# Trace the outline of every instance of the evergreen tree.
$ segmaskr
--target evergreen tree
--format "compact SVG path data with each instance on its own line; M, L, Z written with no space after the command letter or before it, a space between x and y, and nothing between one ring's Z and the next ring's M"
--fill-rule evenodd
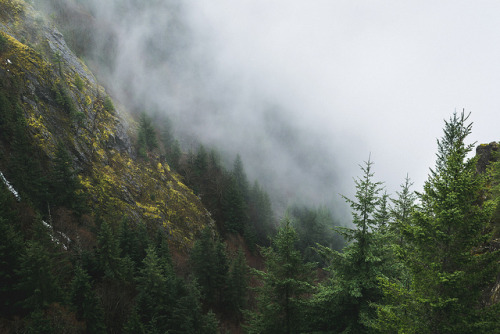
M12 131L12 136L11 147L12 155L9 161L9 170L13 171L13 178L11 180L17 191L21 193L22 198L24 194L33 201L37 208L45 212L47 208L48 192L47 178L41 164L43 160L39 155L37 150L33 147L33 142L28 134L28 126L24 117L23 111L19 104L14 104L9 111L12 115L13 122L9 126Z
M275 233L275 224L276 226L274 215L268 194L264 191L256 180L250 190L249 203L248 208L250 224L254 227L256 236L256 243L262 246L269 246L269 236L274 235Z
M168 329L167 326L168 319L164 318L171 312L168 308L171 304L167 283L167 278L155 250L151 245L146 252L146 256L143 261L143 266L137 279L137 288L138 292L137 301L137 308L138 312L141 316L141 321L148 327L153 327L164 332Z
M8 41L4 36L3 34L0 34L0 52L3 52L7 50L8 45Z
M139 120L138 141L138 150L139 154L143 157L147 157L147 152L150 152L157 148L158 148L158 143L154 126L153 126L151 118L144 113L142 113Z
M120 249L118 240L115 237L111 226L106 222L102 222L97 237L97 255L99 269L104 276L113 279L117 279L121 278L122 260L120 256Z
M174 142L173 129L171 120L167 117L166 117L162 124L162 128L160 134L160 138L165 148L166 152L169 152Z
M207 191L208 177L207 179L208 165L208 156L206 151L203 145L200 145L196 155L193 162L193 189L195 193L200 194L204 196Z
M225 179L225 187L222 196L221 203L221 207L225 230L232 233L238 233L242 235L248 222L247 206L242 192L235 178L232 174L226 174Z
M167 161L172 168L177 171L179 170L179 161L182 155L182 151L181 150L179 141L177 139L173 141L172 145L166 155L166 157Z
M216 150L212 149L208 154L208 171L207 176L208 182L206 192L206 196L202 198L203 202L218 225L220 231L224 231L224 225L225 219L223 213L223 206L224 194L226 190L227 179L227 175L224 171L221 165L220 156Z
M386 191L380 198L380 202L378 207L374 215L375 218L377 222L378 227L383 230L385 230L390 223L391 217L391 210L390 206L388 202L390 200L389 196Z
M206 304L218 308L223 307L223 298L227 284L228 268L228 262L224 243L218 240L214 240L211 229L207 228L203 231L199 241L198 239L192 249L191 260L194 274L199 285L202 297Z
M262 249L262 254L265 259L265 271L254 270L255 274L259 277L263 285L258 288L257 311L248 313L249 318L247 329L249 333L298 333L309 329L305 320L307 295L313 291L312 281L314 277L315 263L304 263L300 251L296 250L297 234L286 217L272 242L272 246Z
M325 208L321 208L314 209L303 206L295 205L288 210L293 218L293 224L299 236L299 240L297 244L298 249L302 252L306 261L311 262L316 262L320 265L326 265L324 260L315 249L317 244L333 249L342 250L343 242L341 237L332 230L336 226L330 211Z
M161 264L166 272L173 271L173 264L168 243L167 244L165 233L160 229L158 229L156 236L155 246L155 250L158 255L160 262L160 266Z
M18 275L20 262L23 257L25 249L21 234L15 228L9 221L0 215L0 234L2 237L2 241L0 244L0 314L7 316L13 315L19 312L17 305L20 301L20 294L16 289L16 285L19 281L21 277ZM0 206L4 203L0 202Z
M199 178L204 178L207 172L208 168L208 156L205 147L202 145L200 145L194 162L195 168L195 172Z
M71 302L76 309L76 315L79 320L84 320L86 325L86 333L106 333L103 317L104 312L91 285L90 277L81 266L76 266L75 271L75 275L71 283L70 298Z
M112 100L110 96L107 95L104 99L103 106L106 111L110 112L110 113L115 111L115 108Z
M127 322L124 324L123 329L123 333L126 334L142 334L146 333L144 326L141 321L136 308L134 308L128 318Z
M488 310L481 303L481 296L485 287L498 275L499 265L495 258L499 252L479 252L477 247L483 244L489 236L486 231L493 208L492 203L484 200L486 175L476 173L476 158L467 157L473 146L465 144L465 138L470 134L472 125L467 123L468 117L463 112L459 115L455 113L445 124L443 137L438 142L438 151L436 164L424 186L424 192L419 196L421 204L414 214L411 225L405 226L404 231L409 247L409 256L407 263L412 279L411 290L404 311L406 315L401 326L409 332L428 333L490 333L498 328L498 318L493 323L484 316Z
M247 292L248 286L248 268L243 250L240 248L236 257L233 261L230 269L228 283L228 296L227 298L229 306L228 307L238 318L246 305Z
M119 232L118 240L119 240L120 257L124 258L127 257L132 261L136 269L141 267L143 260L146 254L146 250L148 246L149 241L145 225L143 224L132 225L132 224L127 218L123 218L121 224Z
M241 193L245 202L248 202L249 196L249 188L248 181L244 168L242 160L240 155L238 154L235 159L233 167L233 173L232 173L235 179L237 186L237 187Z
M382 292L379 286L377 278L391 275L392 266L388 259L389 255L384 245L385 239L383 234L378 231L381 198L378 194L382 191L381 182L374 182L372 168L373 163L370 159L361 167L362 176L355 179L356 191L354 199L344 198L352 210L354 228L338 229L349 243L341 253L324 247L320 247L322 253L331 261L331 265L327 268L332 274L331 282L321 289L314 302L318 315L316 323L323 329L349 333L367 333L375 316L375 311L371 304L378 302L382 296ZM328 313L329 308L333 311Z
M199 290L195 284L189 283L179 280L177 285L176 296L176 303L173 310L170 323L170 328L169 333L180 334L213 334L217 333L217 328L218 322L213 313L209 312L204 315L201 307Z
M31 239L27 244L25 253L21 255L19 267L17 274L20 280L17 286L17 290L26 297L21 304L25 309L29 310L42 309L46 307L51 303L60 300L61 296L59 281L54 273L54 262L48 250L39 242Z
M404 184L401 184L399 192L396 192L398 198L390 200L393 202L393 207L391 211L391 215L393 216L393 219L389 225L389 229L393 234L396 239L396 241L401 247L403 243L403 233L404 227L410 224L411 215L415 206L416 196L410 189L413 184L407 174Z
M225 296L227 290L228 276L229 265L226 253L226 244L218 240L215 243L215 257L214 261L215 265L214 269L215 277L215 304L218 309L224 308Z
M62 142L59 142L57 148L56 155L54 161L54 167L51 179L51 188L53 204L65 206L69 208L76 206L76 191L78 188L78 184L73 170L72 169L72 163L71 158Z

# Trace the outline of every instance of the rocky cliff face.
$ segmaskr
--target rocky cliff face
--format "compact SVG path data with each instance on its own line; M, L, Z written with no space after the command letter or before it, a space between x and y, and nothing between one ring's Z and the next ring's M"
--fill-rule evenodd
M100 219L110 221L119 221L125 218L134 223L158 226L163 226L172 244L178 248L189 247L198 231L211 222L209 215L197 197L167 165L154 156L141 160L135 156L132 137L136 131L136 124L123 108L116 108L107 93L84 63L67 47L63 35L25 1L11 0L0 0L0 88L11 103L22 110L26 130L42 160L41 166L48 168L53 165L58 145L62 144L71 155L72 169L76 172L81 192L85 194L93 215L98 214ZM9 163L13 143L4 138L0 146L0 169L8 179L16 180L15 172Z
M478 172L482 173L486 171L487 167L490 163L498 160L497 156L499 149L499 144L495 142L492 142L488 144L483 144L479 145L476 149L476 154L478 157L477 167Z

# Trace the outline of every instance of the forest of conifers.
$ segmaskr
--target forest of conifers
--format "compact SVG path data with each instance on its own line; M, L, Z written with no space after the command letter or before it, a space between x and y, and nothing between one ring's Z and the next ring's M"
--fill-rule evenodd
M36 153L29 141L21 118L4 94L1 98L1 135L12 142L13 157L9 161L24 174L12 180L20 194L15 195L5 182L1 184L0 226L2 238L0 257L1 329L15 333L208 333L225 332L274 333L495 333L500 329L499 304L493 303L491 289L499 272L498 250L492 242L499 232L496 220L500 163L491 163L486 173L476 172L477 157L470 157L471 146L465 142L472 129L465 114L455 114L445 123L443 135L438 141L437 159L421 192L415 192L408 177L394 197L389 196L373 174L373 162L369 159L361 165L353 186L356 190L354 198L345 198L352 211L352 225L330 229L334 222L326 209L290 208L276 228L269 198L257 183L249 187L241 159L237 156L232 171L222 167L215 151L206 152L202 145L196 153L167 155L170 163L197 193L206 194L202 199L217 224L215 229L205 228L188 253L188 258L170 252L166 236L159 227L130 224L125 215L121 221L104 221L97 208L88 207L63 145L58 148L50 173L46 174L31 158ZM60 243L47 220L52 218L44 203L58 209L58 215L65 215L75 229L91 226L88 232L96 235L92 248L73 243L68 248ZM142 115L137 151L153 149L157 144L150 119ZM246 258L254 261L249 267Z
M166 115L136 111L123 117L114 102L88 69L61 41L61 35L24 1L0 0L0 255L0 333L396 333L500 333L500 162L497 143L481 170L468 138L473 128L468 113L454 113L444 123L442 136L437 141L436 160L422 189L414 189L410 176L405 178L396 194L388 194L375 173L371 155L353 172L353 197L342 197L350 209L351 221L340 221L329 206L311 207L299 202L279 212L261 183L248 179L243 159L238 155L229 158L216 148L197 144L186 150L174 135L174 126Z

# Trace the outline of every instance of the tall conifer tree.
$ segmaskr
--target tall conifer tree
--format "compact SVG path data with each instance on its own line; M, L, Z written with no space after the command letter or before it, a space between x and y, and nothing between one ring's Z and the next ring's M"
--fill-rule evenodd
M304 263L300 251L296 249L297 235L288 218L285 218L279 230L270 247L262 248L262 253L265 259L266 271L253 271L261 278L263 285L259 288L258 305L258 311L249 313L248 333L299 333L309 329L305 317L305 306L307 302L307 296L313 292L312 282L314 277L316 263Z
M354 199L344 198L351 208L354 228L339 228L338 230L349 243L342 252L334 251L324 247L320 247L321 252L328 257L331 263L327 269L332 273L332 277L328 285L322 286L314 301L316 313L320 314L316 322L321 329L349 333L364 333L370 331L370 325L376 314L372 304L378 302L382 296L382 292L379 286L377 278L381 276L393 275L387 247L384 248L385 234L379 231L382 220L387 218L387 208L380 208L382 200L379 194L382 190L382 183L373 180L372 162L369 158L364 166L360 166L363 175L355 179L356 191Z
M468 154L473 149L473 144L465 144L465 139L471 132L472 123L468 123L468 116L455 113L445 124L443 137L438 142L437 162L424 186L424 191L420 196L421 206L413 216L412 224L404 229L408 243L410 256L407 261L412 277L410 296L414 303L407 323L403 324L413 332L424 333L490 333L495 324L482 318L486 310L481 304L481 296L484 289L498 273L498 261L494 260L499 252L478 252L477 248L483 244L489 236L486 231L493 209L492 203L484 200L486 175L476 173L476 157L468 159Z

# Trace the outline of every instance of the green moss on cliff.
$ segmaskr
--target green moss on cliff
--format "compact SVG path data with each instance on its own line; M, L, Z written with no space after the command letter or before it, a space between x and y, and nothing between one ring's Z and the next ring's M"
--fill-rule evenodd
M21 1L0 0L0 17L5 25L0 30L4 45L0 52L0 72L7 78L19 106L26 121L26 130L34 145L50 164L55 157L57 143L63 142L72 157L73 169L79 174L77 178L81 186L78 192L86 194L91 213L96 219L114 224L122 220L125 215L133 222L153 227L164 227L171 243L178 249L190 248L197 233L210 223L207 212L200 201L169 167L153 160L134 159L130 154L133 150L126 131L127 127L104 88L93 82L93 75L65 46L60 35L46 27L40 27L48 32L28 34L29 44L20 41L16 31L33 31L33 27L43 24L43 20L37 20L31 8ZM54 64L54 52L58 52L57 64ZM27 44L39 46L34 48Z

